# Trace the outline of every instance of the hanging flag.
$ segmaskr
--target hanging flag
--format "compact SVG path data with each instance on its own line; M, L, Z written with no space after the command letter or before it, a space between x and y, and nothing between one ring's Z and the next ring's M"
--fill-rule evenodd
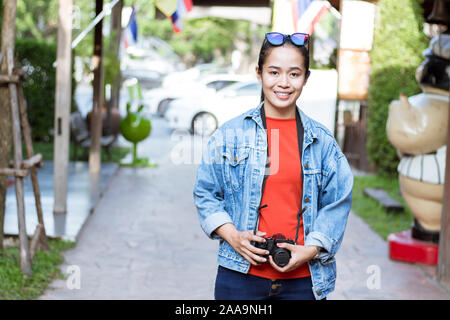
M296 31L298 32L307 33L311 35L314 31L315 24L320 21L324 14L329 11L331 6L328 1L298 0L298 18Z
M182 28L182 18L180 18L177 11L176 11L172 14L171 18L173 30L176 34L177 33L181 32Z
M125 49L132 45L136 45L137 44L138 32L137 19L135 7L133 5L131 14L127 26L124 31L122 37Z
M295 32L301 32L311 34L313 33L315 24L319 21L326 12L333 9L328 1L312 0L274 0L272 30L288 34Z
M192 0L183 0L184 4L188 13L189 12L193 9L193 4Z
M177 0L155 0L155 5L166 17L170 18L176 10L177 8Z
M181 32L182 28L182 22L183 18L188 12L192 10L193 7L192 0L177 0L177 8L175 12L173 13L171 17L172 25L174 32L177 33Z
M132 11L128 25L130 31L134 42L137 42L138 32L137 20L136 15L136 11L134 5Z

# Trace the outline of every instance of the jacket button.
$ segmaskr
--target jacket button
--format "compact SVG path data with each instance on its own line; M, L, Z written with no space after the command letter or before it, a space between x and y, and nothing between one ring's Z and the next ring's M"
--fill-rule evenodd
M320 295L318 296L322 295L322 291L320 290L319 289L316 293L318 294L316 295Z
M311 266L314 266L315 265L315 261L314 260L310 260L309 262Z
M308 201L309 203L309 198L307 196L305 199L306 204Z
M307 163L304 165L305 169L308 169L309 167L308 163Z
M306 229L305 232L306 235L310 234L309 233L309 229Z

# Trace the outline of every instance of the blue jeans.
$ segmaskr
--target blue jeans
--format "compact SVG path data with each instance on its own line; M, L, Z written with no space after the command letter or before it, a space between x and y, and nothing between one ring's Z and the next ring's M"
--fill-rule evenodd
M273 280L242 273L219 266L215 284L215 291L214 295L216 300L315 300L312 289L312 284L311 277L298 278L294 279L285 279Z

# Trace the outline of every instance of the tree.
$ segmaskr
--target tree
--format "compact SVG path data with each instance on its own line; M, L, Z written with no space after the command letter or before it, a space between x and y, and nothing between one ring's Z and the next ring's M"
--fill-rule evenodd
M57 25L58 0L17 0L16 25L16 32L18 37L25 38L33 38L38 40L42 40L44 39L56 41Z
M7 168L9 165L12 143L12 132L10 95L8 86L0 86L0 114L2 115L0 118L0 168ZM0 73L3 74L7 73L6 54L7 49L10 48L14 51L15 28L16 6L16 0L6 0L5 2L2 20L1 40L0 53L3 58L0 64ZM0 175L0 249L3 249L3 239L4 219L5 209L7 176Z

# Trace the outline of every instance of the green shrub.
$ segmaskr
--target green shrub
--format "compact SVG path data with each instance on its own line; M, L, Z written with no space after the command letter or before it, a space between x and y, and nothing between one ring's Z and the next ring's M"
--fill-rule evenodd
M52 65L56 58L56 44L52 42L44 42L31 39L16 39L16 53L20 65L26 73L26 79L22 85L27 102L28 110L27 108L29 122L32 129L32 136L33 140L49 140L50 130L53 126L54 120L54 115L55 69Z
M415 79L415 73L417 68L424 59L422 52L427 46L428 41L423 32L423 13L420 4L422 0L378 0L379 14L376 21L375 27L373 48L371 52L371 71L368 98L369 103L367 125L367 150L370 162L377 172L390 175L395 173L398 164L398 160L395 149L389 142L386 135L386 124L390 103L394 100L398 100L401 93L410 96L421 92L420 88Z
M55 42L50 42L26 38L17 38L15 45L15 50L19 65L26 73L26 79L22 84L28 108L27 111L32 133L32 137L33 141L48 141L52 139L51 134L54 124L54 108L55 98L56 68L52 65L56 60L56 54L57 46ZM75 89L75 82L72 76L72 96ZM75 106L74 102L72 99L72 110Z

